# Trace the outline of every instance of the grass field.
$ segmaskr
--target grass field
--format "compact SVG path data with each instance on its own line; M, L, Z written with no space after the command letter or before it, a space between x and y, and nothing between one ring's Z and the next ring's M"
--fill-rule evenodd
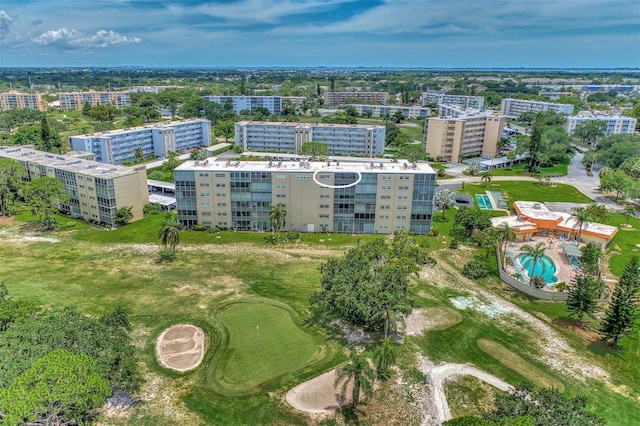
M515 166L510 169L497 169L490 172L492 176L525 176L538 177L567 175L568 167L570 161L570 157L565 157L562 161L549 167L540 167L540 173L531 173L526 170L526 164L522 164Z
M562 184L554 184L554 186L545 186L537 182L529 181L500 181L486 185L483 183L468 183L464 185L464 189L461 187L455 192L471 194L483 194L488 190L494 190L499 191L509 199L509 207L512 207L513 201L563 202L588 203L592 201L573 186Z

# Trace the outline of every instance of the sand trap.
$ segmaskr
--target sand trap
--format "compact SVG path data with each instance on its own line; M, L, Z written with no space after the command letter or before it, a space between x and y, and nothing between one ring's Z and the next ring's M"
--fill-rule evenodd
M415 309L405 319L405 325L404 330L407 336L421 336L425 331L432 330L444 330L457 324L463 320L462 315L453 309L444 307L428 307L430 308Z
M349 398L342 399L340 396L340 389L335 387L336 369L330 371L298 385L287 392L285 399L292 407L304 412L314 414L330 414L350 402ZM351 383L347 389L347 395L351 395L352 389Z
M204 354L204 348L205 336L202 329L196 326L187 324L178 324L167 329L159 336L156 346L156 355L159 363L165 367L181 372L190 370L196 368L202 361Z

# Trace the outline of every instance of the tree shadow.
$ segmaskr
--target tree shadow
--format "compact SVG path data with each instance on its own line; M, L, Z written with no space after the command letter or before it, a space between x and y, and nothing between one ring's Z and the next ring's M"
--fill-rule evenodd
M350 405L347 405L340 408L339 413L342 417L346 425L360 425L360 416L366 416L362 411L355 408Z
M592 342L588 346L589 351L597 355L604 356L610 356L622 359L626 352L626 348L619 346L614 346L607 341L601 339Z

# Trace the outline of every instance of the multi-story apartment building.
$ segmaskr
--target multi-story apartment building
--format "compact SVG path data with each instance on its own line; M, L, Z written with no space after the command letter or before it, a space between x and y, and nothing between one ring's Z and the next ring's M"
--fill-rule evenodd
M70 145L73 150L90 152L96 154L96 160L103 163L116 164L135 161L134 149L141 147L145 157L151 156L164 157L170 152L179 152L201 146L209 146L211 136L211 122L203 119L161 123L142 127L109 131L85 135L74 136L70 137Z
M325 106L336 106L348 103L353 103L354 99L366 102L374 102L378 104L384 105L388 104L389 98L389 92L330 92L328 91L323 93L324 103Z
M568 133L573 134L577 125L591 121L602 121L606 123L605 136L624 133L633 134L635 131L638 119L630 117L615 115L610 116L594 114L584 111L575 116L571 116L567 118L566 128Z
M354 107L359 115L366 115L370 112L372 117L380 117L391 116L399 110L406 119L424 119L430 116L431 112L430 108L414 107L392 106L361 104L353 104L351 105L345 105L345 107Z
M551 111L559 113L559 114L568 115L572 114L574 110L574 106L570 104L553 103L538 101L507 98L502 100L500 112L508 118L518 118L523 112L544 112Z
M64 213L87 220L111 225L115 225L115 214L117 209L123 207L132 207L133 220L143 218L143 207L149 201L147 188L146 171L145 166L131 167L115 166L107 165L71 156L66 156L39 151L23 146L0 146L0 158L9 158L17 161L25 167L27 173L24 180L29 181L38 177L47 176L55 178L63 184L63 190L70 198L68 203L59 206L60 210Z
M425 140L426 150L429 155L444 161L455 162L460 162L465 158L480 156L495 156L497 152L497 146L502 134L504 123L504 116L496 115L489 111L467 110L458 109L456 113L448 116L429 118L425 123Z
M269 231L271 226L269 216L271 206L281 203L286 211L286 224L283 231L294 230L309 232L388 233L401 230L424 234L430 231L433 209L433 198L436 181L435 171L427 164L411 164L402 160L396 163L297 162L225 162L211 160L197 162L189 161L174 169L178 218L186 226L200 225L250 231Z
M371 157L384 154L386 130L385 126L326 124L316 124L268 122L238 122L235 126L235 143L244 150L298 153L304 143L309 142L321 142L327 145L331 155L363 155Z
M117 108L123 108L131 106L130 97L130 92L97 91L90 91L86 92L68 92L59 94L60 106L60 110L81 110L87 102L90 106L105 105L111 105Z
M0 93L0 111L19 109L35 109L41 111L46 111L47 107L47 102L43 99L42 94L35 94L12 92L7 93Z
M470 108L483 109L484 101L484 97L480 96L468 96L447 94L438 92L423 92L421 95L421 102L423 106L428 104L445 105L453 105L465 108Z
M203 98L209 101L218 103L223 106L229 101L232 102L234 111L239 115L242 110L247 110L254 114L256 113L257 108L262 107L268 109L271 114L280 115L282 111L282 96L204 96Z

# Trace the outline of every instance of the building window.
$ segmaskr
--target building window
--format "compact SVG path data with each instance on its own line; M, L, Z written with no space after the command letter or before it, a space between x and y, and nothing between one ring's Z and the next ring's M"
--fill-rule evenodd
M407 206L398 206L397 209L400 210L407 210Z
M407 216L405 215L397 215L396 218L398 220L406 220L407 218Z
M278 189L284 189L286 188L286 184L277 184L276 187Z
M222 217L227 216L227 212L218 212L217 215L218 216Z
M208 193L200 193L200 197L209 197L210 195L210 193L206 192Z
M211 207L211 203L209 202L202 202L201 205L201 207Z
M202 187L208 187L210 186L209 183L200 183L199 186Z
M390 208L390 206L388 205L381 205L380 208L382 210L389 210Z
M328 194L321 194L320 197L320 199L329 199L330 197L330 195Z
M216 183L216 187L218 188L222 188L226 187L226 184L222 183Z
M408 200L408 196L406 195L400 195L402 196L398 196L398 200Z
M399 179L402 180L409 180L410 178L409 176L405 175L401 175Z
M400 187L399 185L399 190L408 190L409 188L409 187L405 185L401 185Z
M218 204L217 202L217 207L226 207L227 205L228 204L219 202Z
M388 175L383 175L382 178L382 180L391 180L392 178L392 176Z
M381 215L380 214L379 219L383 220L387 220L389 219L389 215Z
M389 195L384 195L380 196L380 199L383 200L390 200L391 198L391 196Z
M331 175L321 174L319 175L319 179L330 179L331 177Z
M283 174L276 174L276 179L284 179L285 177L285 175Z
M382 188L380 189L385 190L391 190L391 186L389 185L384 185L380 187Z
M319 218L328 218L331 216L328 214L319 214Z
M286 198L286 194L276 194L276 198L281 199Z

